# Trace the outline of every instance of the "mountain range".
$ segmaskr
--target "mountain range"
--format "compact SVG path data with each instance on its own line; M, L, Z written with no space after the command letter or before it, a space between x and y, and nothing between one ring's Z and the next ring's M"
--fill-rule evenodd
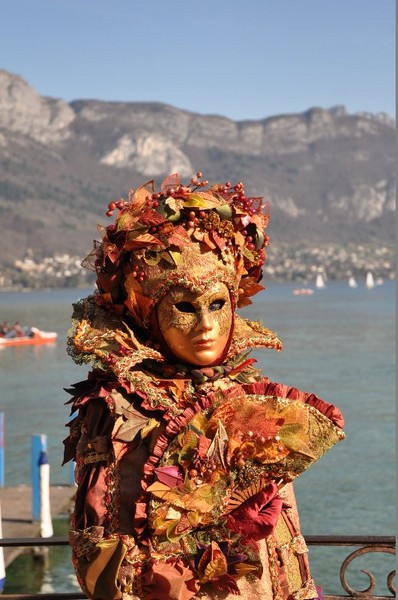
M395 182L395 121L385 113L350 113L342 106L327 109L314 107L302 113L272 116L259 120L234 121L223 116L197 114L161 103L147 102L107 102L95 100L66 101L42 96L19 75L0 70L0 218L2 226L0 266L11 265L29 249L39 258L61 253L86 256L97 233L96 225L108 223L105 213L109 201L127 196L128 189L151 179L159 183L170 173L178 172L183 183L199 169L210 182L244 181L247 194L264 196L270 205L271 217L269 232L272 241L288 246L318 246L324 244L392 245L394 240ZM204 88L201 93L212 93Z

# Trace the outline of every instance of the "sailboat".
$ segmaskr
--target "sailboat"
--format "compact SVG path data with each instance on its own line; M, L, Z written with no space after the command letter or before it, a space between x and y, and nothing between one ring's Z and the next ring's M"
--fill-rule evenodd
M350 288L354 288L358 287L358 285L354 277L352 276L350 276L348 280L348 284Z
M315 284L316 288L321 289L325 288L326 287L324 279L322 274L320 273L318 273L316 277L316 281Z
M375 284L374 279L372 272L368 271L366 277L366 286L369 290L370 289L374 288Z

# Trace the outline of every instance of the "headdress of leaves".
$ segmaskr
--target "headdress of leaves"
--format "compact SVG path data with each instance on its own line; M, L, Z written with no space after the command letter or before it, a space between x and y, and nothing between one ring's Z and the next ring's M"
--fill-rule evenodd
M116 312L123 312L125 305L139 324L143 324L155 301L145 293L145 278L150 276L150 268L161 264L181 269L181 255L184 248L192 244L199 245L201 252L214 252L219 258L221 264L234 260L234 286L237 293L237 306L241 307L251 303L250 296L265 288L259 284L265 259L265 248L268 244L268 238L265 233L269 218L261 197L246 197L242 181L233 186L230 182L209 185L199 171L188 185L181 185L178 174L169 175L162 183L158 193L152 180L135 189L129 189L128 200L110 201L106 215L111 218L115 210L119 210L115 222L105 227L98 227L103 241L94 243L94 249L82 264L94 269L97 274L97 285L100 292L99 301L106 305L111 305Z

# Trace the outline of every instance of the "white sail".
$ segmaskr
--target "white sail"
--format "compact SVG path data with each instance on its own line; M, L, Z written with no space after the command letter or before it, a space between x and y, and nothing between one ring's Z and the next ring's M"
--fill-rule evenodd
M354 277L352 276L350 276L348 280L348 283L349 287L354 288L358 287L358 285Z
M318 273L316 277L316 281L315 284L316 288L317 288L321 289L326 287L325 284L324 278L323 278L322 274Z
M368 271L366 277L366 286L368 289L372 289L375 285L374 278L372 272Z

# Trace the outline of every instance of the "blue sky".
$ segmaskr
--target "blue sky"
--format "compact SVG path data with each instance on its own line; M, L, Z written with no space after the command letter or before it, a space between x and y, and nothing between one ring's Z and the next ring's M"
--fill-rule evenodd
M395 113L395 2L391 0L50 0L0 0L0 67L24 77L40 94L69 100L86 98L117 101L158 101L198 113L223 115L235 120L259 119L278 114L301 112L316 105L325 108L344 104L350 112L362 111Z

